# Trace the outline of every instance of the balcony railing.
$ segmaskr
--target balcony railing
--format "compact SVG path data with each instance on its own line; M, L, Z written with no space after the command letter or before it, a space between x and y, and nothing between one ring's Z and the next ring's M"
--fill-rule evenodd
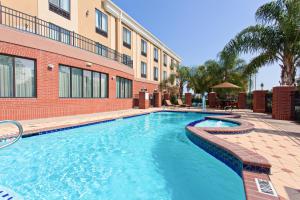
M132 68L134 62L128 61L124 62L123 55L114 50L107 47L99 43L88 38L78 34L73 31L70 31L54 24L43 20L38 18L4 6L0 4L0 24L23 31L31 33L47 38L69 45L75 47L97 54L100 56L122 63Z

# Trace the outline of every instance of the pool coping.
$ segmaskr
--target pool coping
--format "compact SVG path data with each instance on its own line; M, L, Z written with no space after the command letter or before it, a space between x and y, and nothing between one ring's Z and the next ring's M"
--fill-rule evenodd
M165 112L190 113L217 114L216 116L207 116L206 119L217 119L231 122L240 124L242 128L233 127L225 128L205 128L195 127L187 125L186 128L188 131L206 140L212 144L217 146L228 152L233 156L241 160L243 164L252 164L264 167L268 167L271 168L271 164L262 156L245 148L241 146L224 140L214 135L215 134L238 134L247 133L254 129L253 125L244 121L234 120L241 117L240 115L228 112L222 112L214 111L216 112L207 111L209 112L182 110L170 110L162 109L159 110L135 114L125 115L120 116L116 117L110 117L99 120L92 120L83 122L68 124L26 131L23 134L22 138L25 138L40 135L48 134L65 130L98 124L110 122L115 121L119 119L124 119L147 115L152 113ZM259 173L251 171L243 170L242 173L242 177L244 184L245 194L247 200L276 200L283 199L279 197L275 197L261 193L258 190L255 182L255 178L260 178L266 180L270 180L268 173ZM252 156L256 157L254 161Z

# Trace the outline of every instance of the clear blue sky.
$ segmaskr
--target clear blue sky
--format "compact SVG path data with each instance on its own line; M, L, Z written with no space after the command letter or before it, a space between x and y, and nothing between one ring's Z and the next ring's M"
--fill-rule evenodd
M259 6L270 0L153 0L149 1L143 0L112 0L119 6L146 28L159 38L163 42L176 52L183 60L182 64L190 66L196 66L202 64L209 59L215 59L217 55L231 38L244 28L255 23L255 12ZM260 70L257 76L257 89L263 81L265 88L269 89L278 84L280 75L280 70L278 65L264 67ZM248 61L252 55L247 55L242 57Z

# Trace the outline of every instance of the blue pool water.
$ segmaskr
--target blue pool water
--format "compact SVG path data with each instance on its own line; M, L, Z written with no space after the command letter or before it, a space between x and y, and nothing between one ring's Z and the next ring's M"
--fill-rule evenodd
M197 200L201 199L208 200L245 200L242 178L224 164L193 144L186 136L185 125L193 121L201 119L207 115L192 113L179 113L161 112L132 118L67 130L50 134L21 139L17 144L6 149L0 150L0 185L11 189L28 200L123 200Z
M198 123L198 124L195 125L195 127L233 127L240 126L236 123L230 122L229 121L225 121L215 120L210 119L203 121Z

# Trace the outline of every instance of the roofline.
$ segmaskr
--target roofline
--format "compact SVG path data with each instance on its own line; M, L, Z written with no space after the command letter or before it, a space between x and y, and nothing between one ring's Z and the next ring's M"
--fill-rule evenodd
M103 3L105 10L114 16L115 17L121 20L121 22L122 22L135 31L141 35L146 39L153 43L155 46L159 46L163 47L162 50L166 52L168 54L176 59L180 62L182 61L181 57L180 57L173 51L162 42L155 36L149 31L141 25L131 17L119 7L114 3L110 0L105 0Z

